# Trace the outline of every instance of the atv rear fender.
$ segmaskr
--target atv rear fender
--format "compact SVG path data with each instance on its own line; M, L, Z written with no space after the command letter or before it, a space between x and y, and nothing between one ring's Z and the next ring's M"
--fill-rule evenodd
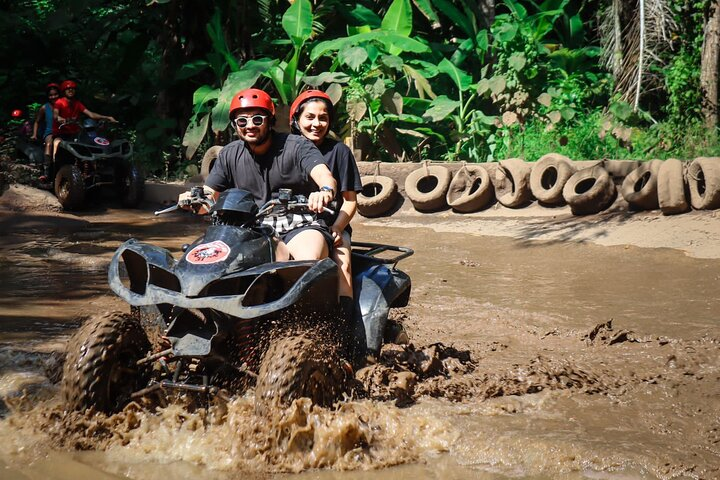
M356 306L356 316L354 323L354 336L364 342L369 353L375 354L379 353L382 342L390 308L402 307L408 305L411 289L411 279L407 274L395 268L396 263L414 253L411 249L386 245L363 243L353 243L353 283ZM377 255L389 251L400 252L389 258L383 258Z

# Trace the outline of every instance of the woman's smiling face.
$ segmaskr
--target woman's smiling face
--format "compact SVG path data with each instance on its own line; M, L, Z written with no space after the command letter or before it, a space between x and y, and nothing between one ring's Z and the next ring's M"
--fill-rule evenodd
M314 142L316 145L320 145L327 134L329 129L330 116L325 102L320 100L310 100L304 107L298 119L298 124L302 135Z

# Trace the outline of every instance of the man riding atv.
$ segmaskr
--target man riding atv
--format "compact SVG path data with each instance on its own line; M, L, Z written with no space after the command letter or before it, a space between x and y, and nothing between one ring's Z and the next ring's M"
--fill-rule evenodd
M272 128L275 122L275 106L268 93L257 89L247 89L237 93L232 100L229 113L230 121L240 139L227 145L221 152L205 183L205 190L216 199L221 192L231 188L239 188L250 192L259 206L271 200L271 194L282 188L291 189L294 193L308 197L309 210L319 213L335 198L336 181L324 162L323 156L313 143L301 136L275 132ZM280 237L277 254L278 261L284 261L290 258L297 260L317 260L327 257L333 244L333 237L324 221L307 214L288 214L285 218L268 220ZM179 204L183 205L190 194L186 192L180 196Z

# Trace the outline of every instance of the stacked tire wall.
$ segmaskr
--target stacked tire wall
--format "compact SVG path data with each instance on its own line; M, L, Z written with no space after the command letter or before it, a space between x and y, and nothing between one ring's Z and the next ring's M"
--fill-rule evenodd
M560 154L552 153L542 157L536 162L528 162L515 158L493 163L470 164L463 162L447 163L443 162L401 163L358 162L364 188L358 199L359 214L368 217L388 216L406 206L425 213L449 210L459 213L476 213L497 205L517 210L535 204L548 208L568 206L573 215L595 214L609 209L634 211L659 210L666 215L680 214L692 210L708 210L720 208L720 157L702 157L685 161L676 159L643 161L617 160L574 161Z

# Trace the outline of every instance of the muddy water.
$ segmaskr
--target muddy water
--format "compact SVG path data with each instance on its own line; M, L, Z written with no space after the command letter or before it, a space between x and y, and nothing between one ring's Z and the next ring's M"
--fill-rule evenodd
M131 410L109 418L89 419L66 417L57 406L58 351L83 318L97 311L123 308L106 287L106 266L116 246L131 235L176 251L202 231L203 222L182 215L154 218L147 212L108 211L83 214L81 225L54 221L16 222L19 228L4 233L0 264L0 394L13 411L0 420L0 478L9 478L287 478L348 479L371 478L456 479L547 478L720 478L720 294L720 260L696 260L673 251L585 245L521 243L509 239L435 233L430 230L358 225L355 239L411 246L417 253L400 264L414 279L412 304L400 314L418 351L438 341L470 354L474 362L445 369L444 375L419 376L415 385L402 390L405 402L392 395L348 402L336 411L313 409L302 402L262 418L253 414L252 394L213 406L207 414L172 406L153 413ZM377 390L392 390L398 371L380 366L364 374L375 379Z

